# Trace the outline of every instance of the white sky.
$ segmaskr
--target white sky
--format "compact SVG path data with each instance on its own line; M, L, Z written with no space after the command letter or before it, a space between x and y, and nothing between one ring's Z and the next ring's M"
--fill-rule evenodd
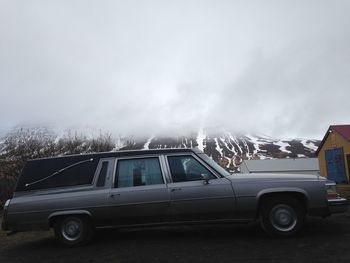
M202 126L224 128L232 131L264 133L273 136L306 137L321 138L329 124L350 124L350 1L294 1L221 1L217 0L179 1L90 1L58 0L28 1L0 0L0 132L20 124L45 124L63 127L91 127L128 134L172 133L195 130Z

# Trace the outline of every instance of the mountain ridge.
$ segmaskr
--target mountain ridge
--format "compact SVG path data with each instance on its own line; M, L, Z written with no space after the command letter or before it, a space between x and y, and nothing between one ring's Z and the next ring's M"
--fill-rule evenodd
M87 141L96 139L104 142L110 145L109 150L125 150L148 149L173 148L192 148L197 147L230 172L239 172L239 166L242 161L246 159L263 159L286 158L304 158L315 157L315 152L320 143L320 140L310 139L287 139L273 138L265 135L234 133L225 130L215 131L208 129L202 128L195 132L189 133L185 135L153 136L137 137L130 136L126 137L118 136L109 133L103 134L100 130L99 135L90 131L79 130L79 132L72 130L58 132L46 127L16 127L0 139L0 154L4 152L6 148L6 143L11 139L13 147L27 140L35 140L43 142L47 142L47 145L61 143L65 141L75 141L76 152L89 152L98 150L101 148L96 148L91 149L86 147ZM40 147L45 147L46 143L42 143ZM59 154L64 155L65 152Z

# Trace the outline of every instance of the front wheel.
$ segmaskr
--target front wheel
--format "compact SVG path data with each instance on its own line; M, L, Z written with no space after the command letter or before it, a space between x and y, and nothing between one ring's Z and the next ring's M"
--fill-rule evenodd
M302 204L297 200L293 198L278 198L278 200L271 199L264 201L261 207L260 214L260 220L262 227L269 235L274 236L290 236L295 234L300 231L305 221L305 216L306 212Z
M55 224L55 236L63 245L68 246L77 246L86 244L92 237L93 233L93 227L90 220L84 217L76 216L69 216L62 218L58 219Z

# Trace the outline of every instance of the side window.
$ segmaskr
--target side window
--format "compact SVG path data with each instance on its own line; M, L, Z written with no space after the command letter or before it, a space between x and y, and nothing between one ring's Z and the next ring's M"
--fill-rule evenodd
M214 179L216 178L212 173L193 157L191 156L169 156L168 159L169 164L173 181L174 182L194 181L199 180L203 180L201 175L204 174L208 175L210 179Z
M128 187L149 185L160 184L164 183L158 158L145 158L142 159L118 160L115 181L115 187L121 188L122 187Z
M97 187L101 187L105 186L105 184L108 168L108 161L104 161L102 164L101 170L100 170L97 183L96 185Z

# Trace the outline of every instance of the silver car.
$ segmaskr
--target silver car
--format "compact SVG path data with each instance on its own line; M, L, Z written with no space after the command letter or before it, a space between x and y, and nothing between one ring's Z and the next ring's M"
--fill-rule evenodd
M306 215L325 217L333 213L346 212L347 200L336 194L335 183L315 175L237 174L230 174L214 162L201 151L193 149L163 149L153 150L125 151L41 159L28 161L19 178L13 198L6 201L2 229L8 231L47 230L54 227L56 237L65 245L72 246L84 244L91 239L96 228L103 227L117 227L146 226L201 223L248 222L259 220L264 230L271 236L289 236L298 232L303 226Z

